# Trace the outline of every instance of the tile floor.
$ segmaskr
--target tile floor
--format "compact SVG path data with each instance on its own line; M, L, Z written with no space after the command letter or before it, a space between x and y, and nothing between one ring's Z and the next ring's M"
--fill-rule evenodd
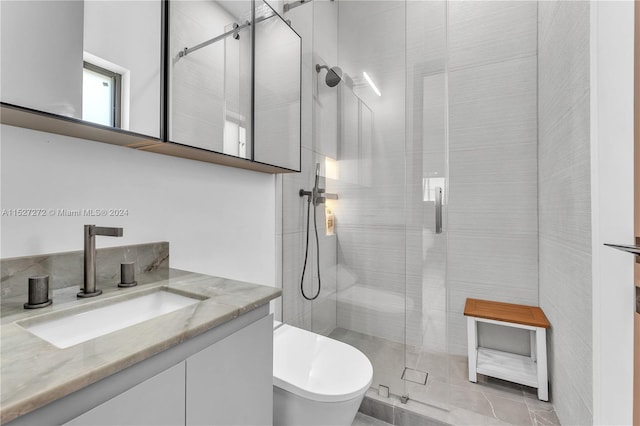
M548 425L553 426L560 424L552 404L538 400L536 389L480 375L476 384L468 381L467 358L463 356L427 352L414 347L407 347L405 352L404 345L348 330L338 328L331 333L330 337L347 343L359 349L369 357L374 367L374 375L372 389L366 395L390 406L395 406L430 416L435 413L434 419L454 424ZM401 376L405 365L410 368L428 372L426 386L402 380ZM410 398L410 404L401 404L397 398L383 398L378 396L376 392L380 384L389 386L392 394L398 395L404 392L405 386ZM360 426L367 423L354 423Z
M390 424L378 419L371 417L359 412L353 422L351 426L390 426Z

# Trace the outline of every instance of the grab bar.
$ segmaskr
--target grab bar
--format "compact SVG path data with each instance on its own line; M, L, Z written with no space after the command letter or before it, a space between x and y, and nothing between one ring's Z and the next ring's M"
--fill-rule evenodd
M443 195L441 187L435 187L435 233L438 234L442 233L442 201Z

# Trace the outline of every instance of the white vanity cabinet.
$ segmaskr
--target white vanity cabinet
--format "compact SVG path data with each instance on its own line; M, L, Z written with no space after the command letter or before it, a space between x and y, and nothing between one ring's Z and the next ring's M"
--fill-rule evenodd
M272 423L272 356L273 352L272 319L268 316L238 331L193 355L176 365L156 375L66 423L65 426L165 426L186 425L190 426L213 425L267 425Z
M64 424L64 426L110 426L114 425L125 426L172 426L184 424L185 402L185 370L186 362L184 361L147 380Z
M268 425L272 423L273 409L272 387L273 379L273 323L271 315L250 325L192 356L186 360L186 391L187 395L186 418L186 426L207 425Z
M56 424L70 426L116 425L120 426L193 425L272 425L273 317L268 313L269 305L265 304L148 358L27 414L18 417L4 426L32 426Z

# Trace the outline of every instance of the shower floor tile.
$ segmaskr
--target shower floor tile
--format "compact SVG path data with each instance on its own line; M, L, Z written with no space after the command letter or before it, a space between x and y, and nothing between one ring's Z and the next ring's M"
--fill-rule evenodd
M467 357L431 352L410 346L406 348L403 344L339 328L330 333L330 337L347 343L357 348L367 355L374 367L374 379L368 395L377 394L378 385L390 386L390 392L396 397L386 399L386 403L392 403L406 410L420 412L430 412L430 407L449 410L447 423L456 424L476 424L529 425L536 426L542 424L553 426L560 425L552 404L537 400L535 389L478 374L478 383L468 382ZM416 371L428 373L425 385L402 379L402 375L406 373L405 367L412 373ZM398 397L404 393L409 393L409 404L401 404Z
M351 426L392 426L392 425L381 420L366 415L362 413L358 412Z

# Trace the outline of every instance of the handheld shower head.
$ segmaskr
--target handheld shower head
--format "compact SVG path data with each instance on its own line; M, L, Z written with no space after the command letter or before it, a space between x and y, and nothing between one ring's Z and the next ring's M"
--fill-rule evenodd
M342 70L337 66L329 68L328 66L324 65L316 64L316 72L319 74L322 69L327 69L327 74L325 78L325 83L330 87L334 87L338 85L342 79Z

